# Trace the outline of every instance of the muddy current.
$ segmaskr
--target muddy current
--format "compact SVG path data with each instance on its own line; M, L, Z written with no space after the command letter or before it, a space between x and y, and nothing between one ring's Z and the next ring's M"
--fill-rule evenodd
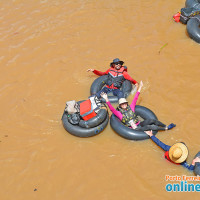
M164 179L166 175L175 176L194 176L194 174L181 166L171 164L164 159L164 152L150 140L138 141L127 140L114 133L109 124L103 132L96 136L88 138L81 138L70 135L63 127L61 119L66 101L86 99L90 94L90 86L97 76L85 71L90 68L106 71L114 58L119 58L124 61L130 75L138 82L142 80L144 85L137 104L150 108L162 122L168 124L172 122L176 124L175 128L169 131L158 132L157 137L166 144L171 145L179 141L184 141L189 149L188 163L191 163L194 156L200 150L199 129L199 116L200 112L199 103L200 96L199 77L200 73L199 64L200 46L187 35L186 26L173 21L172 16L179 11L186 3L182 0L171 1L145 0L76 0L72 1L66 0L0 0L0 7L0 112L0 192L1 200L33 200L37 199L60 200L93 200L164 199L181 199L191 197L196 200L199 192L167 192L165 188L168 182ZM130 103L133 98L134 93L127 98Z

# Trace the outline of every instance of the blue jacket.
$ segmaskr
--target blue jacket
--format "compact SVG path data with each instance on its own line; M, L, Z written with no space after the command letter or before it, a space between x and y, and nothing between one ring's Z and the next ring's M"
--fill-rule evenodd
M160 147L165 151L169 151L169 150L171 146L165 144L159 140L156 136L152 136L151 139ZM194 165L190 165L185 161L179 164L182 165L186 168L192 171L193 169L194 171Z

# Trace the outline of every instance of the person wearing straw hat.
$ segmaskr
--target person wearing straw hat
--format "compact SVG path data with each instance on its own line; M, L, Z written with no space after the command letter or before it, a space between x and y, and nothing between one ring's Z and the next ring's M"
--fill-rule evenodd
M167 145L162 142L154 135L153 134L151 129L151 131L147 131L145 132L151 139L154 143L155 143L165 151L165 159L166 159L171 162L178 165L182 165L186 168L190 170L194 170L194 167L196 162L200 162L200 158L198 157L194 158L191 165L189 165L186 161L187 158L189 153L187 146L182 142L175 143L175 144L171 146Z
M112 92L114 96L117 96L118 98L119 99L124 97L124 94L120 89L124 80L128 80L137 87L138 87L138 85L137 81L132 78L131 77L127 72L127 68L122 64L125 63L118 58L116 58L110 63L110 67L107 71L103 72L93 69L88 69L87 72L92 72L97 75L99 76L108 75L108 78L106 82L106 87L105 87L101 90L95 94L99 99L102 92L107 93L108 93Z
M132 128L136 130L145 131L152 130L156 131L161 130L169 130L176 126L175 124L171 123L171 124L167 126L163 123L157 120L153 119L145 119L144 121L140 122L136 114L135 113L135 109L136 103L140 93L142 86L143 88L143 83L141 80L140 83L138 90L135 95L129 107L128 102L125 98L120 98L119 101L119 105L117 109L117 110L113 107L109 101L108 97L106 93L101 93L102 98L104 98L105 99L108 106L112 113L116 115L124 125Z

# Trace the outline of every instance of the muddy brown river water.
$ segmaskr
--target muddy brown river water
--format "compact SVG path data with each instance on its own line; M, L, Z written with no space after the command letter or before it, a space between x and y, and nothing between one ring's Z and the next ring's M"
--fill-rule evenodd
M173 21L172 16L184 6L185 2L181 0L172 1L162 0L103 0L99 1L95 0L0 0L0 7L0 112L0 194L1 200L56 200L111 200L156 199L162 200L171 199L179 200L188 198L199 199L199 192L166 192L165 188L166 184L165 175L180 175L193 176L193 173L182 167L167 162L163 156L163 151L150 140L140 141L131 141L118 136L111 128L109 124L100 135L89 138L80 138L73 136L66 132L61 123L61 117L67 100L80 100L88 97L90 86L97 76L85 71L89 68L94 68L103 71L107 70L111 61L117 57L124 61L130 75L138 81L143 80L144 86L138 101L139 105L146 106L155 112L159 119L167 124L176 123L177 127L169 131L157 133L157 137L161 140L170 145L178 141L184 141L190 150L187 162L191 162L194 156L200 149L199 129L200 71L200 46L188 37L185 25ZM127 100L132 101L133 94Z

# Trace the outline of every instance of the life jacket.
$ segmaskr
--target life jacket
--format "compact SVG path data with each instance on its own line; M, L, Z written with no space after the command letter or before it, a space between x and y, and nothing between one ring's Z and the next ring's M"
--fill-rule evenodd
M176 163L171 160L169 156L169 151L166 151L164 155L166 157L164 158L171 162L175 164L180 165L180 163Z
M119 111L120 111L123 116L122 121L122 123L126 125L126 126L130 126L130 120L133 120L136 125L139 121L139 120L136 114L134 113L136 112L133 112L129 105L128 105L126 109L122 109L119 105L117 109Z
M127 66L121 66L124 67L124 71L126 71L126 73L128 69ZM115 65L113 64L110 65L111 68L115 68Z
M92 103L90 99L87 100L80 103L80 114L83 119L84 120L86 121L96 116L97 115L95 111L96 107L95 109L92 105Z
M111 67L109 70L108 74L108 78L106 82L106 85L111 86L113 83L114 87L120 88L122 84L125 79L123 75L123 72L127 70L122 66L119 70L114 69L116 68Z

